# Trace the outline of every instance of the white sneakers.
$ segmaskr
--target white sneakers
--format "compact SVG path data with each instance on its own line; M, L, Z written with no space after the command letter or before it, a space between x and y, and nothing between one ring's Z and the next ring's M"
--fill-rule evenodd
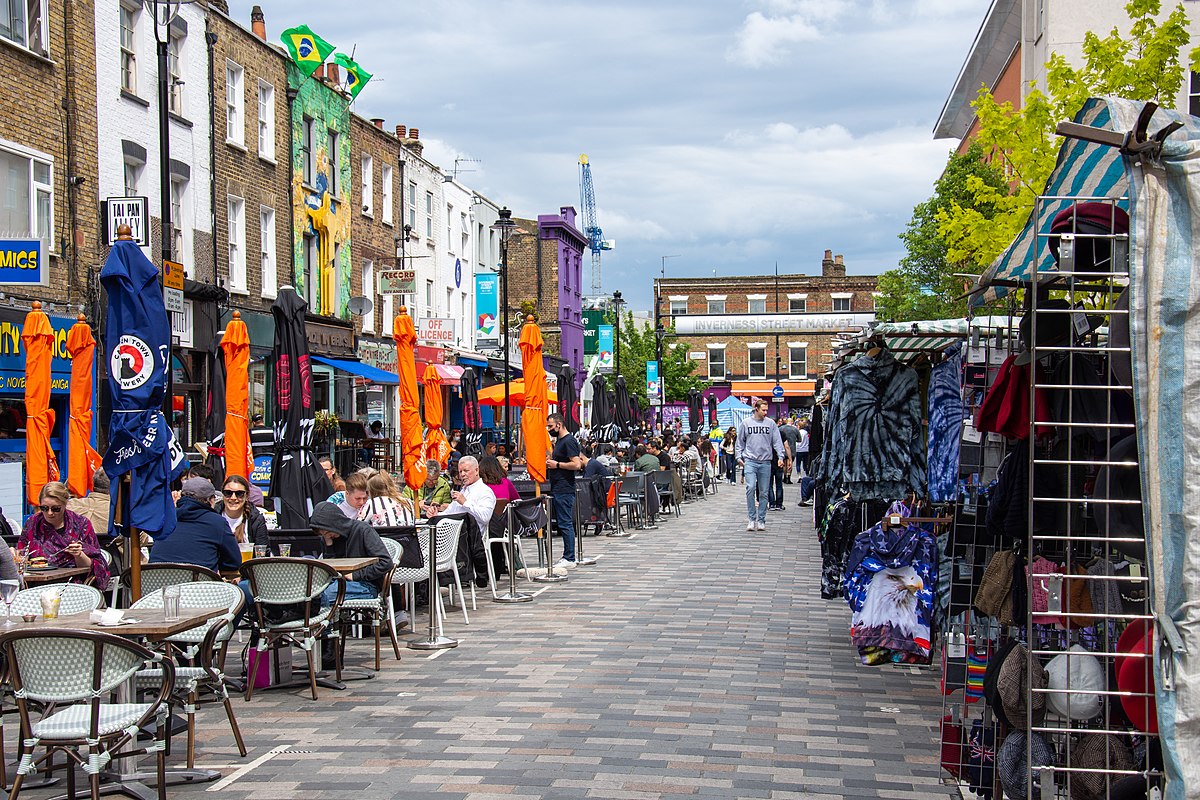
M746 531L755 531L755 520L751 520L747 522Z
M765 522L761 521L757 523L757 531L765 531L766 527Z
M562 569L571 570L576 569L578 565L575 561L569 561L565 559L559 559L554 565L554 569Z

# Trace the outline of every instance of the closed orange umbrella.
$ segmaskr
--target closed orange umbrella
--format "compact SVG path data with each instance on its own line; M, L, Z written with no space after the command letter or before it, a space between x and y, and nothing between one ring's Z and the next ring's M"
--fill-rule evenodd
M526 319L519 342L521 352L525 391L521 424L522 438L525 444L527 470L531 479L538 485L546 480L546 462L549 449L549 436L546 429L548 410L548 390L542 356L544 342L539 328L530 314Z
M425 439L425 460L436 459L444 470L447 467L451 450L443 430L443 407L441 378L434 365L428 364L421 379L425 387L425 422L428 429Z
M413 322L405 307L401 305L394 319L393 338L397 346L397 371L399 378L400 408L400 437L402 449L402 461L405 484L416 494L423 485L427 472L423 455L424 447L419 409L419 400L416 375L415 352L416 334Z
M247 327L240 317L240 312L235 310L230 321L227 325L221 343L226 369L226 404L224 444L225 452L225 474L249 478L253 465L249 440L248 395L249 340Z
M59 480L60 475L56 459L49 442L55 416L49 406L51 391L51 364L53 356L54 334L47 315L41 311L41 303L35 300L32 311L26 317L21 338L25 351L26 377L25 386L26 434L27 449L26 458L26 489L28 501L32 504L38 504L40 491L46 483Z
M68 438L68 487L75 496L83 497L92 491L94 474L101 464L101 457L91 446L93 415L92 395L96 342L84 315L80 314L68 334L65 347L72 360L69 407L70 411Z

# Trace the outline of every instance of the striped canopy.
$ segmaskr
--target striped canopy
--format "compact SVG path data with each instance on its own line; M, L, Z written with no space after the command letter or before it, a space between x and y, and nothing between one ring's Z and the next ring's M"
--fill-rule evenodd
M1049 230L1055 215L1078 199L1121 198L1119 205L1128 211L1128 179L1118 148L1067 138L1060 147L1057 161L1040 199L1024 228L1014 241L986 270L973 289L972 305L977 307L994 301L1010 292L1013 287L996 283L1030 280L1035 271L1053 271L1056 266L1047 244ZM1145 103L1117 98L1090 98L1073 121L1095 128L1125 133L1133 128ZM1173 110L1159 108L1147 129L1152 134L1171 122L1180 121L1190 133L1197 130L1198 119Z

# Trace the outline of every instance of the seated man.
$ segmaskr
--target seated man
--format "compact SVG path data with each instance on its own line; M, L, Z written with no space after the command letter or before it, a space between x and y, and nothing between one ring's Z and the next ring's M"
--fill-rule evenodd
M412 501L420 508L423 517L427 518L445 510L452 501L450 482L441 474L440 463L435 460L428 460L427 465L427 477L420 492L415 492L406 486L402 492L402 496Z
M478 460L471 456L466 456L459 460L459 476L463 489L452 493L452 501L445 509L445 514L468 513L474 517L481 533L487 531L496 505L496 496L491 488L481 479Z
M657 456L648 452L645 445L638 445L635 452L637 457L634 463L634 467L635 471L652 473L660 470L660 463Z
M344 599L370 599L378 597L382 582L391 566L390 556L377 532L367 523L350 519L334 504L321 501L314 509L309 525L324 541L324 558L377 558L374 563L346 576L346 588ZM337 585L332 585L325 591L322 601L325 606L331 604L337 595Z
M203 567L215 571L237 571L242 563L238 544L228 524L214 508L218 492L210 481L204 478L189 478L182 483L181 496L176 508L177 526L173 533L164 538L157 538L150 554L150 563L181 563Z

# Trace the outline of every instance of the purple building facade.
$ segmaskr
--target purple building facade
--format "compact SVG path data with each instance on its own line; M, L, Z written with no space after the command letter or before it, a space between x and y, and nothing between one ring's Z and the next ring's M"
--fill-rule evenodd
M560 334L560 356L580 375L585 364L584 351L584 327L582 319L582 267L588 240L575 224L577 213L573 206L563 206L558 214L539 215L537 219L538 235L543 253L547 243L553 243L554 256L553 260L557 281L556 315Z

